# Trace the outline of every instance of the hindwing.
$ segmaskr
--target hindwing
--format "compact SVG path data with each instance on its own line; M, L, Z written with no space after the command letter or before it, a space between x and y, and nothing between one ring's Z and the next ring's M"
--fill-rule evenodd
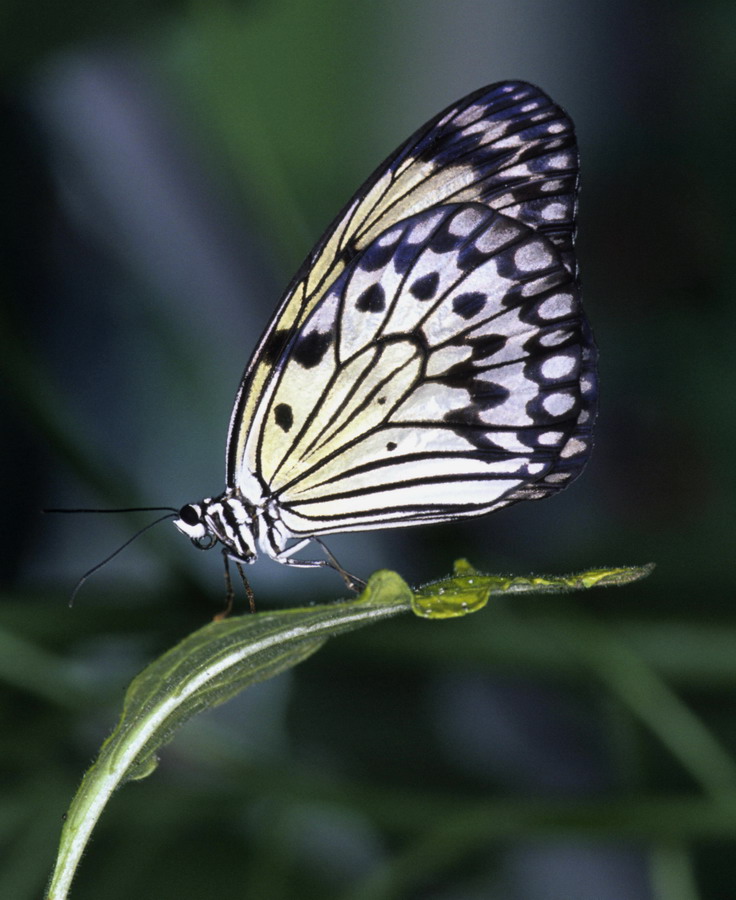
M243 472L255 473L278 508L281 521L294 536L368 528L383 524L407 525L483 513L525 497L542 497L564 486L581 468L588 453L594 395L594 347L582 312L576 278L560 242L525 223L478 202L439 204L397 222L376 237L339 274L281 349L257 404L242 459Z

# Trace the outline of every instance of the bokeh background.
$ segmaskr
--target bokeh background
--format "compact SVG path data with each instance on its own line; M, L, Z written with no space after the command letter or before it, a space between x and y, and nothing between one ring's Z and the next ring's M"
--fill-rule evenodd
M66 603L78 577L130 537L150 516L40 516L41 507L180 505L222 490L226 425L240 373L286 283L332 217L379 161L440 108L483 84L514 77L536 82L569 111L577 126L583 163L579 248L586 304L600 347L601 402L595 452L586 473L564 495L463 524L334 538L329 546L352 572L394 567L414 584L444 575L460 555L486 571L561 573L592 566L657 562L655 574L641 585L562 598L502 602L465 621L393 621L334 641L303 665L191 723L164 752L156 774L119 792L104 816L73 891L74 898L430 898L434 900L703 900L736 896L736 619L733 594L734 512L734 160L736 6L715 0L656 3L520 0L346 3L342 0L101 4L5 1L0 12L1 366L0 897L38 898L51 867L62 816L87 765L116 720L125 686L139 669L222 608L221 555L198 553L167 523L149 532L86 583L71 611ZM329 600L345 592L335 573L290 570L263 559L249 571L260 608Z

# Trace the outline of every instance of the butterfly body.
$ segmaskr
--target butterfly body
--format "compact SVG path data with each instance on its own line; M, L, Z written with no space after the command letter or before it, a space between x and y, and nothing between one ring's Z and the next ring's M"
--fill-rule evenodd
M573 244L577 198L578 161L572 122L537 87L509 81L474 93L433 119L380 167L341 213L299 271L247 367L235 403L228 437L226 490L221 496L184 507L175 524L201 548L220 542L233 559L251 563L259 551L290 565L322 565L324 560L293 560L292 555L322 534L428 523L480 515L522 499L537 499L558 491L580 472L589 453L596 395L594 341L582 311Z

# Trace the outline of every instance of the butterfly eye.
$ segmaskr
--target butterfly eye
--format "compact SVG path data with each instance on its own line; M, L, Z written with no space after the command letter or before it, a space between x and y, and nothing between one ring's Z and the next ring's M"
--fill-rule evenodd
M179 517L186 525L193 526L200 522L200 514L197 508L190 504L188 504L179 509Z

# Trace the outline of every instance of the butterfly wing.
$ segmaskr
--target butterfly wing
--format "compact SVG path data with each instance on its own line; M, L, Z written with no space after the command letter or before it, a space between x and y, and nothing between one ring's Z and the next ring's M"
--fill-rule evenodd
M280 520L292 536L371 528L387 524L406 525L480 514L526 497L543 497L570 482L587 459L595 393L593 344L581 308L577 283L555 241L519 221L478 203L442 204L401 220L375 239L343 271L281 352L266 394L261 397L244 456L251 470L258 473L278 506Z
M414 134L373 174L341 212L300 268L259 344L243 376L230 423L227 454L227 487L237 487L257 462L246 454L247 438L267 421L263 399L271 396L288 357L284 351L329 290L356 257L398 221L416 216L443 204L474 203L498 211L546 237L554 245L563 266L575 276L573 245L578 169L578 159L573 126L567 115L536 87L522 82L505 82L479 90L450 106Z

